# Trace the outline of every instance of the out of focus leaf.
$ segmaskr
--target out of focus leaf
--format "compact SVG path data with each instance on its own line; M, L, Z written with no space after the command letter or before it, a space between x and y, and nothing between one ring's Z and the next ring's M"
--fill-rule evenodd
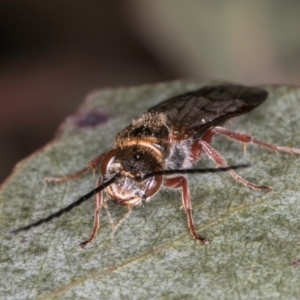
M150 1L127 0L125 5L127 21L132 31L136 33L139 38L155 55L172 69L187 77L200 78L217 78L251 84L263 81L274 82L290 82L299 83L299 54L300 40L298 31L294 29L300 27L300 2L292 0L282 1L273 0L259 1L239 1L235 0L223 1L207 1L203 0L193 1L154 0Z

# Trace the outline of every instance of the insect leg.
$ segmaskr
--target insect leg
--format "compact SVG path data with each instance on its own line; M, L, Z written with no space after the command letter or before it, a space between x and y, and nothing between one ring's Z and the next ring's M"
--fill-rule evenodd
M109 222L114 230L115 227L114 222L112 217L109 211L109 209L107 204L108 203L104 201L103 204L104 209L105 207L106 212Z
M79 171L65 176L57 177L45 177L44 180L45 183L52 182L58 183L59 182L64 182L76 179L78 179L82 176L89 171L93 171L102 163L104 156L105 158L106 153L104 153L90 161L86 167Z
M196 142L209 157L211 159L218 165L216 166L228 166L226 160L222 157L220 153L215 150L211 145L206 142L202 140L197 140ZM263 186L257 185L246 180L232 170L228 170L227 172L238 182L239 182L245 186L251 188L255 190L262 190L262 189L270 193L271 189L271 188L267 186Z
M209 242L207 239L202 237L198 235L195 229L194 222L192 214L191 201L190 194L186 178L182 176L181 176L173 178L167 179L163 182L166 187L175 188L181 188L182 190L182 200L183 206L187 214L188 222L188 226L191 234L195 240L199 240L200 241L204 244L208 244Z
M100 223L99 215L101 211L103 204L103 193L101 190L101 192L95 195L95 203L94 222L93 229L91 234L88 240L85 241L80 243L79 245L81 248L85 248L86 245L90 243L96 238L98 231ZM102 183L102 179L98 179L97 182L96 186L100 186Z
M276 152L285 152L290 154L297 153L295 154L300 154L300 149L288 147L274 145L266 143L262 141L260 141L251 136L244 134L228 130L228 129L221 127L214 127L210 129L209 129L202 138L204 140L209 143L214 135L216 134L220 134L225 136L233 140L244 144L245 146L250 143L254 143L257 144L262 147L270 150Z
M113 225L113 229L111 234L113 237L118 227L129 217L132 212L132 206L128 206L127 209L128 207L128 211L122 219L120 220L119 221L114 227Z

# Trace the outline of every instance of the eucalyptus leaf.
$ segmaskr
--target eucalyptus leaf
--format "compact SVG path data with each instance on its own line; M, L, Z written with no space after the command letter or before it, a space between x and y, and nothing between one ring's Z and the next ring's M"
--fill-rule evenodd
M94 157L111 148L114 136L130 121L152 106L172 96L201 87L206 84L188 81L177 81L161 84L99 91L89 96L76 113L67 118L60 127L55 139L16 166L12 174L3 184L0 195L1 217L0 269L1 273L0 286L1 299L299 299L300 291L300 175L300 156L280 153L276 154L253 145L248 145L246 156L242 145L221 137L215 137L214 147L224 155L230 164L250 162L254 164L250 168L239 170L239 174L253 182L274 187L271 193L252 191L235 182L225 173L188 176L197 231L210 239L210 244L205 246L195 242L189 234L185 212L181 209L181 193L168 190L160 191L151 202L140 208L135 208L131 216L120 227L112 238L110 223L104 211L101 216L100 231L95 241L84 250L76 246L88 237L92 228L94 203L92 199L79 207L51 222L15 236L9 235L8 231L44 217L75 201L94 187L97 178L91 174L87 174L78 181L58 184L43 184L43 177L53 175L65 175L81 169ZM270 93L268 100L255 110L229 123L229 128L252 135L261 140L285 146L300 147L300 89L293 87L265 87ZM109 208L112 217L116 222L127 212L124 208L110 203ZM208 160L203 160L199 166L213 166Z

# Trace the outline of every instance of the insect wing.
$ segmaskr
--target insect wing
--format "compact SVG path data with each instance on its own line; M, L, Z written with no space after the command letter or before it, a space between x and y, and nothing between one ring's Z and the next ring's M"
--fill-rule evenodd
M246 87L238 85L221 85L217 86L207 86L198 90L174 97L159 104L148 110L150 112L161 112L166 114L169 118L169 126L173 132L178 132L180 136L193 136L198 139L211 127L223 124L228 119L245 113L253 109L262 103L268 97L268 92L258 88L250 87Z

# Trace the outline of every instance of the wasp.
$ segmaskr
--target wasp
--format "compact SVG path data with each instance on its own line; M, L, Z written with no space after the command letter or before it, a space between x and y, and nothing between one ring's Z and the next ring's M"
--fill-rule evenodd
M275 152L300 153L300 149L273 145L256 139L252 136L229 130L222 126L230 118L244 114L252 110L264 102L268 96L268 91L259 88L236 85L218 85L216 86L206 86L200 89L176 96L161 103L151 108L136 119L116 135L113 149L96 157L83 169L73 174L61 177L46 177L45 182L63 182L79 178L86 173L101 168L101 174L94 189L70 205L51 215L28 225L11 231L11 233L17 233L50 221L69 211L95 195L95 208L93 229L89 238L79 245L84 247L95 239L99 226L99 215L102 208L106 209L109 217L112 222L107 207L107 201L111 200L117 204L122 205L128 208L128 212L113 230L129 216L134 206L138 206L148 201L163 187L181 190L182 206L186 212L189 231L195 240L207 244L208 240L197 233L195 227L192 212L191 198L187 180L187 174L226 171L236 181L251 189L271 191L270 187L251 183L237 174L234 170L248 165L228 166L224 157L211 145L214 135L221 135L247 146L250 142ZM203 155L207 155L215 164L219 168L201 169L191 168Z

